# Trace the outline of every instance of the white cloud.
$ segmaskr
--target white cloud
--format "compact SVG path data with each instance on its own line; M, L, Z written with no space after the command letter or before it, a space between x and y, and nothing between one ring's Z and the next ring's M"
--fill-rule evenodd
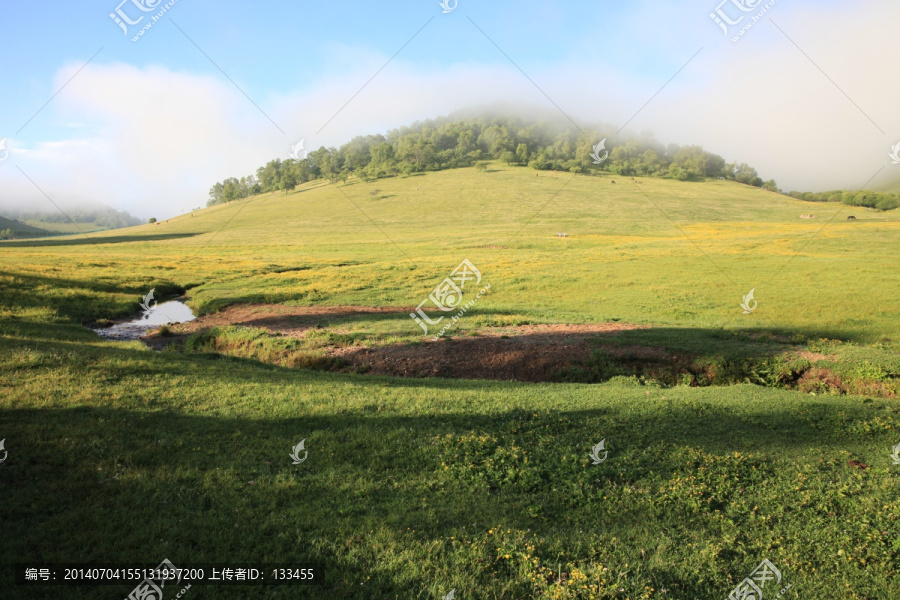
M144 217L163 218L205 203L209 186L225 177L247 175L272 158L287 158L291 145L305 136L307 148L340 144L357 135L374 133L473 106L504 102L555 108L539 90L496 52L478 63L462 62L445 69L417 66L401 54L359 93L360 88L389 58L361 48L336 48L332 75L291 94L253 98L283 130L283 134L225 78L173 71L159 66L140 68L123 64L89 64L53 103L63 122L81 125L67 131L83 138L45 142L28 149L11 140L11 158L0 167L0 181L7 195L47 203L12 166L19 163L57 202L97 200ZM900 82L885 69L894 54L895 41L891 27L873 27L873 13L882 24L900 20L900 6L865 0L853 5L833 4L816 12L781 1L768 13L816 64L886 132L881 133L767 18L757 24L737 44L726 40L704 14L686 14L672 6L663 13L635 12L632 24L643 41L658 37L669 51L662 64L681 66L702 44L705 50L629 124L630 131L652 130L663 143L699 144L732 160L746 161L787 189L817 190L861 185L881 166L889 163L887 152L900 138L900 115L894 110ZM637 75L618 62L613 47L561 64L523 65L531 78L568 114L580 122L625 123L665 82L669 74ZM59 70L55 85L66 82L78 66L72 65ZM359 92L320 133L315 133ZM896 177L888 167L878 179Z
M159 66L143 69L121 64L88 66L59 95L56 108L68 121L88 122L92 137L40 143L34 148L18 148L13 154L14 161L60 205L97 201L143 216L169 216L205 203L207 190L214 181L236 173L249 172L275 154L257 133L259 113L229 85L213 78L173 72ZM16 171L5 165L1 175L7 197L27 200L28 205L39 207L48 205L46 199ZM76 67L68 66L57 73L55 85L59 87L72 76Z

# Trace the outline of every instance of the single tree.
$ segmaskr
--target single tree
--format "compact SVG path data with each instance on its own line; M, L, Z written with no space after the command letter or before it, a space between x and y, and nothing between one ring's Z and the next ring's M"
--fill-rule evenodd
M285 190L285 194L295 189L297 185L297 179L293 171L285 170L282 174L280 185L281 189Z
M529 152L527 144L523 143L519 143L517 147L516 152L516 156L520 164L525 165L529 162Z

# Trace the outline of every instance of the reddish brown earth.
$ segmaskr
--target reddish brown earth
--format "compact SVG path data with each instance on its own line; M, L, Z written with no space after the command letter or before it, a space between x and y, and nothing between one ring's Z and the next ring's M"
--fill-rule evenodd
M593 352L599 349L626 371L662 381L670 381L683 375L704 377L693 362L697 357L681 353L675 354L661 347L621 344L615 339L619 333L647 327L617 322L579 325L560 324L484 327L459 336L432 341L432 337L422 337L413 342L387 345L330 345L323 348L286 351L277 364L404 377L429 377L523 381L532 382L558 381L560 372L571 367L591 365ZM320 327L339 332L343 321L373 315L396 316L406 320L413 307L369 307L365 306L299 307L271 304L233 305L190 322L170 326L165 338L153 333L141 339L157 350L171 344L182 345L191 334L222 326L243 326L263 329L274 335L303 338L308 330ZM888 397L898 395L884 382L843 382L822 362L799 373L788 386L804 392L823 393L850 393ZM794 349L794 355L812 361L835 362L839 357ZM712 374L705 373L705 381L712 381Z
M476 337L445 339L414 345L398 345L370 348L348 347L335 349L333 353L357 367L365 367L372 373L409 377L433 377L508 380L538 382L551 380L555 373L589 358L594 347L587 340L596 336L640 327L621 323L605 323L590 325L535 325L482 329ZM658 349L646 348L651 353Z
M231 305L219 312L200 317L192 321L172 327L174 332L189 334L215 327L230 326L242 326L263 328L273 333L277 332L294 337L301 337L306 330L315 327L327 325L337 318L350 318L369 315L413 313L414 308L347 306L300 307L275 304Z
M477 336L433 340L429 336L419 343L382 346L334 346L326 349L327 356L341 358L354 370L374 374L410 377L428 377L513 380L536 382L551 380L555 373L589 358L595 346L587 340L641 327L622 323L603 323L580 325L527 325L480 329ZM244 326L261 328L270 332L300 338L310 328L334 325L334 320L368 315L405 314L412 312L415 308L345 306L341 307L298 307L279 305L236 305L186 323L170 326L172 335L165 337L150 335L143 340L156 349L172 343L181 343L188 335L217 326ZM627 346L609 348L610 355L659 360L665 358L666 352L659 348Z

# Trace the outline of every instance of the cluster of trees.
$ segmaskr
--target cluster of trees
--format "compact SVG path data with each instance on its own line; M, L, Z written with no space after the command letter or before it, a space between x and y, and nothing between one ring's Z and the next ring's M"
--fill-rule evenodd
M895 209L900 207L900 196L894 194L869 191L839 191L821 192L790 192L790 196L797 199L814 202L840 202L852 206L858 206L878 209L883 211Z
M448 118L424 121L380 135L359 136L339 148L320 148L312 152L303 160L271 160L253 175L239 178L232 177L214 185L210 190L208 206L277 190L289 191L310 180L346 181L351 175L363 180L477 165L487 160L500 160L512 165L530 166L535 169L585 173L605 171L625 176L655 176L686 180L722 178L777 191L775 181L764 182L753 168L745 164L727 163L722 157L705 151L699 146L662 145L650 136L617 136L606 128L586 130L551 122L528 122L516 117L480 117L460 120ZM600 164L595 166L590 156L593 146L605 138L609 156Z

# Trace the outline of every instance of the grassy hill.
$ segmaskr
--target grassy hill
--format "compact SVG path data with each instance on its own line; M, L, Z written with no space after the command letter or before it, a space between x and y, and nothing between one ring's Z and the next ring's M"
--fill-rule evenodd
M40 235L71 234L81 234L139 225L142 221L123 211L119 211L107 206L99 204L87 204L78 206L67 206L65 212L59 211L47 212L42 210L6 208L3 212L9 217L39 230Z
M12 238L25 237L36 237L48 235L48 231L16 220L0 217L0 233L9 230L12 234Z
M154 224L69 238L7 244L24 250L7 254L25 272L52 261L59 277L85 282L110 279L129 284L103 297L126 310L134 307L134 296L163 283L192 288L192 304L202 313L242 300L335 305L343 304L416 305L466 257L495 284L480 311L527 316L530 320L580 322L619 319L632 322L705 327L766 327L866 341L900 337L897 318L900 277L889 249L900 228L900 212L802 202L756 188L728 182L685 183L647 178L638 186L628 179L540 174L528 169L496 166L486 175L467 169L336 187L318 181L288 194L274 193L214 207ZM760 307L750 315L741 315L740 301L753 288ZM91 261L84 261L83 250L90 243L96 251ZM85 317L98 316L85 307Z
M34 227L40 228L47 232L54 234L75 234L88 233L105 230L106 228L91 222L64 222L51 222L33 219L30 219L24 222Z
M766 362L777 342L810 363L839 355L846 376L890 388L900 377L897 246L900 215L839 205L813 204L727 181L697 183L545 173L494 164L486 174L464 169L336 187L322 182L214 207L155 224L88 235L0 243L0 435L10 456L0 467L7 552L21 561L154 563L168 557L176 566L227 561L315 562L324 588L260 589L192 586L190 598L440 598L456 588L456 598L623 598L653 600L724 598L766 558L782 571L786 598L867 599L900 597L900 469L888 456L900 439L900 401L889 394L837 394L827 381L807 394L767 384L786 363ZM129 314L151 287L161 296L186 290L193 308L207 316L235 304L258 303L296 307L394 307L394 312L314 325L299 343L434 345L407 315L465 258L479 268L491 291L457 323L454 336L478 336L482 329L544 323L628 323L647 327L624 338L626 347L656 345L698 353L712 370L735 367L726 351L737 343L770 368L737 385L697 387L695 380L676 385L624 373L595 384L400 378L288 368L267 355L279 337L254 338L272 318L259 318L253 327L223 328L220 341L201 335L182 348L153 352L139 342L105 342L79 324ZM96 589L66 587L28 590L32 598L93 598ZM302 439L309 458L296 466L287 455ZM594 465L588 452L604 439L608 460ZM738 305L752 288L759 305L748 315ZM123 598L135 585L105 588Z

